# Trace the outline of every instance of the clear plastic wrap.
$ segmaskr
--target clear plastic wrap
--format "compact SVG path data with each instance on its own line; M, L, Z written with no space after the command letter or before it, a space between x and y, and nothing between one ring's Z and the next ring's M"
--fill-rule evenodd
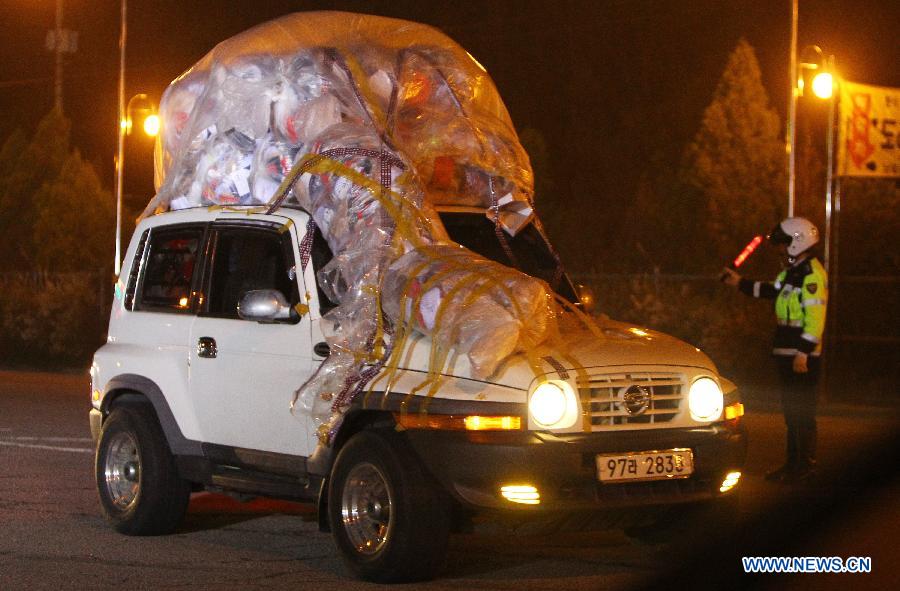
M476 60L444 34L428 26L390 18L332 12L295 13L261 25L221 43L168 87L161 102L162 128L156 156L157 192L146 213L199 205L231 203L230 198L191 193L191 183L186 181L210 141L229 141L239 149L254 153L262 141L284 146L294 160L310 152L315 141L334 124L347 123L367 126L414 167L430 202L492 206L492 200L509 194L514 201L527 202L533 187L530 164L492 80ZM251 188L248 203L265 203L268 190ZM493 178L496 185L492 195L488 180Z
M334 258L319 274L320 285L338 306L326 315L321 326L333 353L295 395L295 408L314 417L326 442L352 399L382 370L395 370L405 341L412 329L431 336L433 351L430 373L437 376L450 351L467 356L474 375L488 377L510 353L531 350L553 335L557 310L552 292L546 284L454 245L430 221L434 205L473 205L485 208L510 235L531 221L533 181L529 161L491 79L470 54L440 32L428 26L388 18L332 12L291 14L256 27L220 44L167 88L161 103L163 125L156 152L157 193L144 212L146 216L171 209L225 204L296 203L309 212L332 250Z
M553 297L550 288L541 281L489 260L458 246L438 245L409 251L391 264L386 273L382 288L384 311L396 326L408 326L432 337L435 345L446 351L452 349L466 354L475 376L481 379L489 376L504 358L518 349L534 347L548 337L548 320L552 318Z

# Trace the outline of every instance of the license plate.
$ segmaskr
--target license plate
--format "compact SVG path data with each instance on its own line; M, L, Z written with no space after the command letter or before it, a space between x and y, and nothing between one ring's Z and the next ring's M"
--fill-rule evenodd
M595 456L599 478L603 482L612 482L675 479L688 477L693 471L693 457L692 450L687 447L667 450L636 452L625 454L603 454Z

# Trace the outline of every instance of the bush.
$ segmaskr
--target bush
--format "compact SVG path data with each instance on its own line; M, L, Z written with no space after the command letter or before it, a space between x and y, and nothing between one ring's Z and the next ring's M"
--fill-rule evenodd
M81 365L88 362L91 356L104 340L108 321L109 300L103 285L103 273L80 273L58 274L36 273L32 274L5 274L0 277L0 327L2 331L0 346L5 361L51 367Z

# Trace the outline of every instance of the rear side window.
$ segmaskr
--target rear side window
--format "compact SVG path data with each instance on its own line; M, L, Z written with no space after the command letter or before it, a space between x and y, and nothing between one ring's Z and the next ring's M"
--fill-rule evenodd
M203 237L203 229L198 227L155 230L151 231L147 256L141 281L136 309L157 311L180 312L190 312L193 279Z
M238 319L237 307L243 295L252 290L278 290L291 305L299 301L293 257L287 236L271 231L256 229L223 228L216 231L214 253L205 315L221 318Z

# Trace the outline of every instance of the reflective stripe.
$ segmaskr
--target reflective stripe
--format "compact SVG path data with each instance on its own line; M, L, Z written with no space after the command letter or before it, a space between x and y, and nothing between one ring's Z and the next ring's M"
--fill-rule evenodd
M805 299L801 302L804 306L819 305L826 305L826 300L824 299Z
M773 348L773 354L783 356L794 356L800 352L795 348ZM819 357L820 355L819 351L816 350L806 355L813 357Z
M803 332L805 333L801 334L801 338L808 341L812 343L819 344L821 341L821 339L813 335Z
M780 326L799 327L803 327L803 320L790 320L790 321L782 319L778 319L777 323Z
M799 351L795 348L773 348L773 354L778 355L796 355Z
M756 281L753 285L753 296L754 298L758 298L760 297L760 293L761 283L760 281Z
M782 286L782 284L780 281L776 281L774 284L775 289L780 290Z

